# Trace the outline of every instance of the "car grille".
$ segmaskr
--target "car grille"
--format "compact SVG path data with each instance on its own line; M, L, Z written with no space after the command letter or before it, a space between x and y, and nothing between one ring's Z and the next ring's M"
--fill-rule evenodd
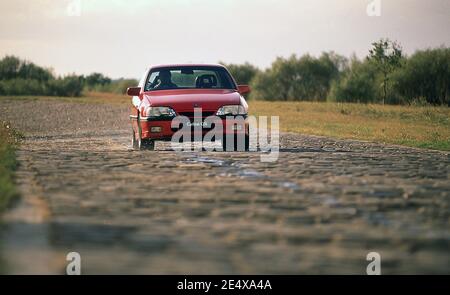
M194 122L194 118L200 118L194 116L194 112L178 112L179 117L180 116L184 116L189 118L190 122ZM205 118L215 115L216 112L212 111L202 111L202 122L203 122ZM213 122L210 127L203 127L200 129L204 131L213 129L215 125ZM171 128L171 130L175 132L175 131L179 130L182 126L182 123L179 128ZM196 130L194 126L191 126L191 132L195 132L193 131Z
M199 130L201 130L206 131L211 130L215 128L215 124L213 123L209 126L211 127L206 127L206 126L198 128L200 127L198 127L190 126L191 133L193 133ZM171 127L172 132L176 132L177 131L183 127L183 124L181 124L180 123L179 128L173 127Z
M212 111L202 111L202 118L204 118L215 115L216 112ZM189 118L194 118L194 112L179 112L178 114L181 116L185 116Z

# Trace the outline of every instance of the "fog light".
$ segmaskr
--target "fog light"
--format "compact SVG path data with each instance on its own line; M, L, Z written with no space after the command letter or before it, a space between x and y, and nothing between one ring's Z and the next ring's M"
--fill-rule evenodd
M151 132L154 133L160 133L162 130L162 128L160 127L151 127Z
M232 130L234 131L238 131L242 130L242 125L232 125Z

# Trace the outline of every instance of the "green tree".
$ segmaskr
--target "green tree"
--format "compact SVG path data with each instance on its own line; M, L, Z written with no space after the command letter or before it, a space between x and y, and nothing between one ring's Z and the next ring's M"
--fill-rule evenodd
M54 78L50 71L44 68L38 66L33 63L27 62L23 62L18 72L18 76L21 78L26 79L31 79L36 80L42 82L46 82Z
M222 62L218 62L221 64L225 66L230 72L235 79L238 84L243 84L247 85L250 84L251 80L261 71L256 67L247 62L243 64L227 64Z
M390 39L382 39L377 42L372 43L372 49L369 50L368 60L374 63L379 71L381 72L383 77L382 82L383 95L382 100L383 105L387 99L388 93L388 86L390 75L396 68L400 67L403 58L401 46L397 43L389 40Z
M81 96L83 88L83 84L82 77L73 74L67 76L50 81L49 86L49 90L48 88L49 95L59 96L63 96L76 97Z
M256 76L252 84L254 91L251 96L261 99L270 100L298 100L321 101L325 100L333 80L339 76L341 69L345 68L347 62L345 58L334 53L323 53L318 59L307 54L300 57L293 55L286 59L279 57L272 63L271 67L260 73Z
M138 81L134 79L127 79L122 78L115 80L111 80L111 82L107 84L102 84L104 85L97 84L94 88L89 90L91 90L101 92L107 92L121 94L125 94L128 87L136 86L138 83Z
M38 66L33 63L21 60L14 56L5 56L0 62L0 80L23 79L28 79L40 81L48 81L54 78L52 74L48 69L46 69Z
M19 58L12 56L5 56L0 62L0 80L6 80L13 79L18 77L18 73L21 65L21 61Z
M392 74L393 89L401 99L401 103L411 103L415 101L425 100L427 103L437 105L446 105L450 106L450 48L441 48L422 50L416 52L406 60L403 67Z
M368 61L361 61L354 57L353 57L348 68L343 71L339 78L333 81L331 88L328 94L327 101L338 102L344 102L367 103L375 102L375 100L379 92L376 86L378 78L377 77L377 70L373 64Z
M84 78L86 85L89 89L93 89L95 87L99 85L103 86L111 83L111 79L107 77L100 73L92 73Z

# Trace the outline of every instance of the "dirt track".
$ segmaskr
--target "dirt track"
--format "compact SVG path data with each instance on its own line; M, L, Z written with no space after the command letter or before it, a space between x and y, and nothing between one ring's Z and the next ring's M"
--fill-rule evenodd
M157 151L129 151L129 137L128 106L24 101L15 103L0 100L0 119L10 120L15 127L25 132L27 137L18 154L20 162L17 181L23 196L16 206L5 214L0 248L7 273L64 273L67 253L73 251L81 253L83 273L207 274L220 273L273 273L294 274L349 273L364 274L367 266L366 254L371 251L380 252L382 259L382 273L450 273L450 155L445 153L366 143L292 134L283 134L279 159L276 163L260 163L260 153L198 152L174 152L165 144L157 143Z

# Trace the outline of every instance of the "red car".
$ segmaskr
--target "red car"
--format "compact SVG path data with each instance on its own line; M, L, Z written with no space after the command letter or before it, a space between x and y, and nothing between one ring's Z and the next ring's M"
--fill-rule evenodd
M220 139L224 150L236 150L243 146L246 151L249 145L249 135L247 118L248 104L242 95L251 91L248 85L237 85L234 79L226 68L221 65L192 64L188 65L163 65L150 67L143 76L139 83L138 87L129 87L126 94L133 96L133 103L131 117L133 130L132 139L132 148L137 149L154 149L155 140L172 140L175 133L189 131L189 133L179 141L204 140L206 134L220 123L222 124ZM206 118L213 118L215 123L207 124ZM240 120L233 121L229 119L235 118ZM177 119L183 119L177 124ZM197 112L201 109L201 114Z

